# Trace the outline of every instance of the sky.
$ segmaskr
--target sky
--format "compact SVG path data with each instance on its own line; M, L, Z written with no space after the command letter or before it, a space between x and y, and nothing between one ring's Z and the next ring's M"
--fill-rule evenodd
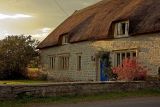
M27 35L31 35L35 38L40 40L41 41L42 40L52 31L61 23L75 11L86 7L95 3L102 0L0 0L0 39L2 39L8 35L20 35L22 34Z

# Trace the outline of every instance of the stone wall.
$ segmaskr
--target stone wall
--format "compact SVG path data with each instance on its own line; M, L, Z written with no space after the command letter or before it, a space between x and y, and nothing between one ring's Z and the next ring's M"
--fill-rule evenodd
M93 41L88 41L71 44L64 45L60 46L41 50L41 60L43 67L43 71L47 73L50 80L51 79L56 79L68 81L99 81L100 79L100 75L99 60L95 61L92 60L92 58L95 58L97 54L98 53L102 51L107 51L111 53L111 55L113 55L115 50L116 51L127 50L131 50L133 49L137 51L137 55L140 62L149 69L148 75L156 76L158 73L158 69L160 66L160 34L159 33L155 34L150 34L137 36L125 38L121 38L105 40ZM69 54L70 59L69 62L69 70L65 71L62 71L58 69L58 56L64 54ZM56 57L56 69L54 70L50 70L48 66L49 64L49 60L48 56L52 56L50 55L55 55ZM82 56L82 69L81 71L77 71L77 54L79 54L79 52ZM112 60L112 64L113 62L113 56L111 56Z
M93 42L80 42L82 43L69 44L56 47L46 49L42 50L41 51L41 60L43 67L44 70L43 71L48 73L49 80L50 79L55 79L61 81L95 81L96 79L96 66L95 61L92 61L91 56L95 56L95 52L96 50L92 47L91 43ZM58 69L58 57L62 55L68 54L69 56L69 70L62 70ZM52 55L56 57L56 66L55 70L50 70L49 67L49 56L53 56ZM82 67L81 71L77 71L77 55L80 54L81 54L82 57L81 62L82 62L81 69Z
M133 91L143 89L148 89L152 88L152 89L156 88L160 89L160 82L156 81L158 82L89 82L69 83L61 83L45 84L41 84L23 85L0 85L0 98L1 100L12 99L22 96L42 97L53 96L57 96L76 95L87 95L99 93L104 93L118 91Z
M120 38L112 40L107 40L101 41L103 40L97 41L92 43L93 47L96 47L93 49L96 49L98 51L109 51L113 55L115 51L121 51L136 50L137 52L137 56L140 63L144 66L148 68L148 75L155 76L158 74L158 69L160 66L160 33L156 33L158 34L150 34L140 35L132 37L124 38ZM111 58L113 59L113 57ZM113 62L113 60L111 61Z

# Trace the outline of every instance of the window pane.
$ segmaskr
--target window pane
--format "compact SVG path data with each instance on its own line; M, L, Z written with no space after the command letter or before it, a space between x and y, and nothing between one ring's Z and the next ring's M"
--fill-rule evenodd
M63 35L65 36L62 36L62 44L64 44L64 45L68 43L69 41L69 37L68 39L67 35Z
M137 57L137 56L136 52L133 52L133 57Z
M81 70L81 56L79 56L79 70Z
M59 69L62 70L69 70L69 57L67 56L62 56L60 57L59 58Z
M68 70L69 66L69 59L70 58L66 57L66 70Z
M52 57L52 69L55 69L55 57Z
M63 61L61 55L59 58L59 69L61 70L63 66Z
M122 35L126 34L125 33L126 25L126 23L121 23L121 28L122 26L121 30L122 29L121 33L122 31Z
M81 56L78 56L77 59L77 70L80 71L81 69Z
M68 58L68 71L69 69L69 56Z
M115 63L114 61L115 66L119 66L122 62L124 59L129 58L137 57L137 55L136 51L131 50L131 51L126 50L128 51L124 52L126 51L119 52L117 53L116 51L115 58Z
M51 69L53 69L53 57L51 57Z
M122 53L122 61L126 58L125 55L125 53Z
M63 66L62 67L64 71L65 68L65 60L63 56Z
M127 52L127 58L130 58L131 56L130 52Z
M117 53L117 66L121 65L120 64L120 53Z
M49 68L53 70L54 68L55 70L55 57L49 57Z
M118 23L118 30L117 28L118 32L118 35L121 35L122 33L122 24L120 23Z
M129 33L129 23L126 23L126 32L124 33Z
M123 21L125 22L120 22L116 23L115 30L115 38L116 36L119 37L128 36L129 28L129 22L127 21Z

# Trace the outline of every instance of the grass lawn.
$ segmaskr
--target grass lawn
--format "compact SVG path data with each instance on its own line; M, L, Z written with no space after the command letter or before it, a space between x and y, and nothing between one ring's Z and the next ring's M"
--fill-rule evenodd
M43 83L48 83L50 81L45 81L31 80L8 80L4 81L6 80L2 81L1 79L0 84L14 84L12 85L21 84L30 84Z
M147 90L143 90L128 92L115 92L99 94L94 95L82 96L71 96L55 97L46 97L40 98L26 97L13 100L7 101L0 101L0 107L25 107L23 106L27 107L28 105L37 104L52 104L69 103L75 103L88 101L92 101L109 100L117 100L125 98L142 97L159 96L160 98L160 89L145 89Z

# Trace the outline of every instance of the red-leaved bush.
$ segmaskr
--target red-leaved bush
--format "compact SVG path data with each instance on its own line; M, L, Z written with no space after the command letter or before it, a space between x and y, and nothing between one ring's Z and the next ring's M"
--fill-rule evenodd
M138 62L135 58L131 59L127 59L129 58L125 59L124 59L122 63L123 64L121 64L117 67L112 68L113 73L116 74L117 74L118 78L116 79L121 80L129 81L136 80L145 80L147 75L147 70L148 72L147 68L146 68L139 63Z

